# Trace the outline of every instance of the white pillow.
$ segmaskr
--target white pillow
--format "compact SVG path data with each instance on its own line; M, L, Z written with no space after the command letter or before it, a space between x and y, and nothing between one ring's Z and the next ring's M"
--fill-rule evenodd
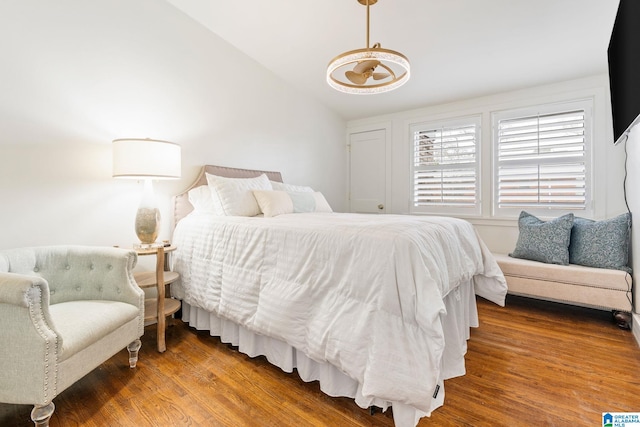
M254 216L260 214L260 209L251 190L272 190L268 177L264 174L254 178L229 178L213 175L206 173L207 180L215 207L215 211L218 215L231 216Z
M331 208L324 197L321 192L297 192L275 191L258 191L254 190L253 193L265 217L272 217L283 214L292 213L317 212L332 212Z
M313 188L306 186L287 184L280 182L275 181L271 181L272 186L273 190L283 191L296 192L314 192Z
M194 206L194 210L201 212L207 212L216 213L216 205L215 205L212 197L210 188L206 185L202 185L194 188L188 191L188 198L189 202Z

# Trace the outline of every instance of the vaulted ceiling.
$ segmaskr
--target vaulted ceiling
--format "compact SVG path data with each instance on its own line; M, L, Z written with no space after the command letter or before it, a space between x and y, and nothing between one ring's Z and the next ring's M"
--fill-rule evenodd
M593 75L607 72L606 51L618 4L618 0L380 0L371 7L370 29L371 43L380 42L382 47L399 51L408 57L411 63L411 77L409 82L395 91L376 95L350 95L338 92L328 86L325 79L326 67L331 59L345 51L364 48L366 43L366 8L355 0L244 0L240 1L168 0L172 4L293 86L316 98L346 119L367 117Z

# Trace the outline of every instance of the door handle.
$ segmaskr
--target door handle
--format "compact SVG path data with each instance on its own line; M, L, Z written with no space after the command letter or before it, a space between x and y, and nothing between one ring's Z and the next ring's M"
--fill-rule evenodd
M380 210L383 210L384 209L384 205L382 204L378 204L377 208Z

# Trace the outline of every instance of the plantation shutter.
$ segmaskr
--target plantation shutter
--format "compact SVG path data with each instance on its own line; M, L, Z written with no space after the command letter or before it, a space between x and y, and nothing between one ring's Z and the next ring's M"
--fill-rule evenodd
M499 120L497 133L498 153L498 208L510 207L525 208L532 207L562 210L586 209L585 110L576 110L556 113L509 119Z
M473 209L470 213L479 213L478 180L478 157L479 119L469 119L466 123L443 123L431 125L418 125L412 127L413 149L413 190L412 201L413 211L432 211L435 206L446 212L453 213Z

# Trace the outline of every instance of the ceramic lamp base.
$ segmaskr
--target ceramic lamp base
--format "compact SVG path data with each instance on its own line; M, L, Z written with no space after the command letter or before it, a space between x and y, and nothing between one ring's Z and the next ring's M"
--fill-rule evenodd
M160 213L158 208L140 207L137 212L135 222L135 231L141 243L148 244L154 243L156 241L160 227Z

